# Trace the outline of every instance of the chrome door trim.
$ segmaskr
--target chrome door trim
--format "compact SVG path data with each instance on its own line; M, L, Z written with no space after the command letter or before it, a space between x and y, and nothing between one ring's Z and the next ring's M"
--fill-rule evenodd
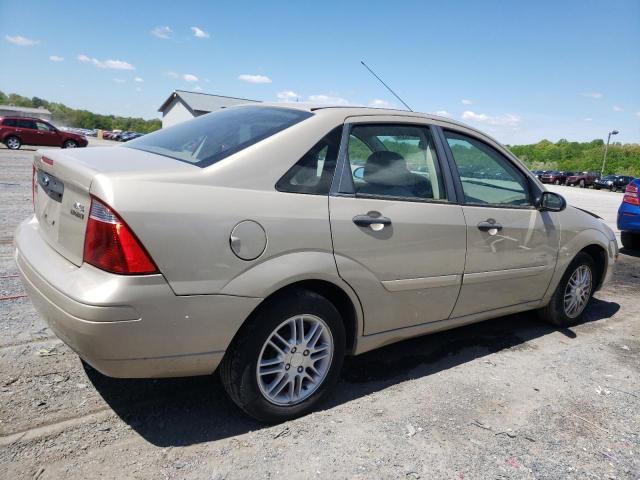
M384 287L387 291L394 292L412 290L453 286L460 285L462 275L445 275L443 276L437 276L418 278L404 279L384 281L381 282Z
M541 265L539 266L502 270L490 271L486 272L468 273L463 275L463 285L473 284L491 281L500 281L508 279L525 277L538 275L554 267L554 266Z

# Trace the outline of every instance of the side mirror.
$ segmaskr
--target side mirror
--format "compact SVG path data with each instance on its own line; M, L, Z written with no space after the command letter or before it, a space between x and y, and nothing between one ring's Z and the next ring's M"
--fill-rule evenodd
M353 170L353 177L356 179L362 180L364 177L364 167L360 166L362 167L357 167L357 168Z
M565 209L567 204L565 198L555 192L545 191L541 195L536 201L535 205L538 210L542 211L559 212Z

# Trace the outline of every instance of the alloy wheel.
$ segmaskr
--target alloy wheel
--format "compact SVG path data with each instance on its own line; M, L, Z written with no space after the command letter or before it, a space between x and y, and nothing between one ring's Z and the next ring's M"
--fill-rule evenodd
M261 350L256 367L257 382L261 393L271 403L281 406L291 406L300 403L312 395L321 385L330 369L334 352L334 342L330 327L319 317L308 314L293 316L283 322L271 332Z
M592 288L592 273L590 268L586 265L580 265L572 274L565 288L564 297L564 306L565 314L570 318L575 318L580 315L586 306L589 300Z
M9 149L18 149L20 146L20 142L17 138L13 137L12 137L8 139L6 144Z

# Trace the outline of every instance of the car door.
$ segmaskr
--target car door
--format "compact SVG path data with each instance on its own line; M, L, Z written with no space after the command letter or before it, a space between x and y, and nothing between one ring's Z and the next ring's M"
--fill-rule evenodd
M444 166L441 146L435 144L431 128L425 124L411 124L407 118L391 116L373 123L370 117L353 118L345 127L339 164L329 200L330 222L335 259L339 274L355 291L360 298L364 314L364 334L372 334L446 319L450 315L459 292L465 257L465 225L461 206L452 201L455 195L451 175Z
M498 145L471 133L453 130L442 130L442 136L448 156L458 173L455 179L466 222L467 255L461 292L451 317L458 317L536 301L544 296L555 268L559 244L559 227L552 212L541 212L534 207L536 193L524 170L501 151Z
M17 119L16 124L16 133L20 138L23 144L33 145L37 145L38 137L35 122L29 119Z
M36 145L49 146L60 146L60 140L58 132L54 128L48 124L40 121L35 121L36 129L37 141Z

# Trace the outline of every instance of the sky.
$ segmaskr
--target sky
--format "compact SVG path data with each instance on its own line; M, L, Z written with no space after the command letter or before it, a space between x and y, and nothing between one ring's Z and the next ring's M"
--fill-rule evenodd
M100 2L0 0L0 91L35 96L100 113L156 118L158 108L175 88L268 101L294 101L404 107L359 64L364 59L415 111L438 113L468 123L509 144L533 143L542 139L584 141L605 137L613 128L620 131L615 140L625 143L640 143L640 0L439 1L324 1L318 2L172 1Z

